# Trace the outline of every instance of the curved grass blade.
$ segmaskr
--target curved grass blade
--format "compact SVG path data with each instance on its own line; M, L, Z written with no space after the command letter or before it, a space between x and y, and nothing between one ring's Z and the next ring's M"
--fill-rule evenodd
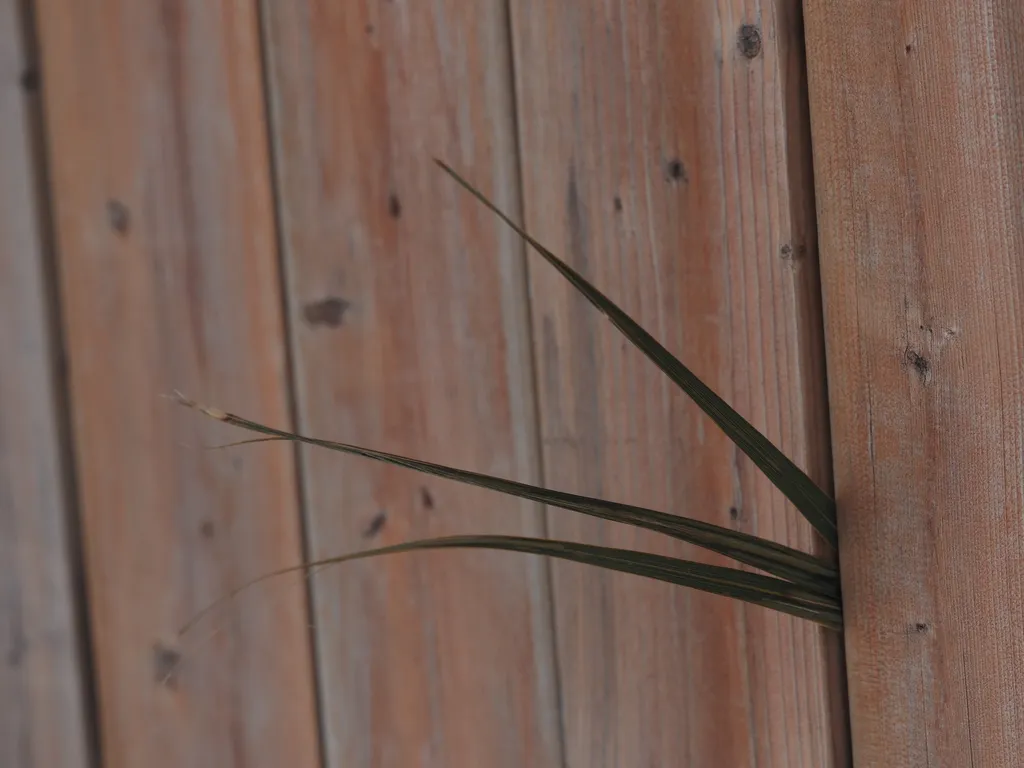
M834 547L838 544L834 501L772 443L705 384L651 335L588 281L525 231L479 191L441 160L434 160L437 164L490 210L498 216L566 278L639 349L695 401L699 406L790 500L818 532Z
M264 436L256 441L280 439L303 443L376 460L468 484L613 521L645 528L709 549L797 584L803 588L833 599L838 599L839 590L837 572L827 563L809 554L747 534L700 521L634 506L557 491L338 442L308 437L267 426L221 410L203 407L179 394L178 401L218 420Z
M734 569L630 550L527 537L483 535L479 536L454 536L416 541L322 559L307 564L280 569L263 575L242 585L204 609L190 620L179 632L183 635L204 616L226 600L259 583L280 575L361 559L420 550L432 550L452 548L475 548L510 551L552 557L646 577L745 601L815 622L834 630L842 629L841 608L836 600L812 593L781 579Z

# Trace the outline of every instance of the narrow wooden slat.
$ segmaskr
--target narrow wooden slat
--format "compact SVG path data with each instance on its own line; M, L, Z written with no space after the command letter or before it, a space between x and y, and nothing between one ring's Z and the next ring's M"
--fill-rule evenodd
M809 72L826 312L853 743L857 766L1019 766L1024 752L1024 588L1024 104L1024 14L1013 0L944 0L865 3L808 0L806 12Z
M300 427L307 434L337 439L524 481L535 480L538 466L521 243L434 164L436 155L480 180L504 207L517 211L511 77L503 2L428 0L413 2L268 2L263 4L272 87ZM546 567L538 558L511 553L451 552L399 556L320 571L313 580L327 763L338 768L418 766L550 767L561 764ZM312 448L303 452L311 556L318 558L416 538L457 533L540 534L540 510L529 503Z
M586 274L820 482L828 480L827 424L822 363L797 2L634 3L540 2L512 3L526 223L535 236ZM556 634L563 677L567 753L569 765L821 766L846 764L843 718L829 679L835 679L835 643L807 624L690 591L560 564L555 569ZM730 524L795 546L812 547L811 530L714 426L540 260L530 265L547 484ZM554 535L694 556L691 548L611 525L551 515Z
M71 511L60 422L56 340L53 333L51 296L47 284L38 125L32 113L37 112L38 72L30 58L29 21L21 15L21 4L15 0L0 0L0 764L8 768L85 768L90 765L85 692L86 686L77 590L74 585L73 542L69 529Z
M228 0L89 0L38 0L38 11L61 289L69 359L71 399L105 767L110 768L208 766L315 766L318 762L316 718L302 577L238 601L194 633L179 639L177 630L197 611L247 578L302 560L292 456L274 446L233 454L206 452L222 433L160 396L177 388L279 422L287 419L287 382L261 82L258 25L253 4Z

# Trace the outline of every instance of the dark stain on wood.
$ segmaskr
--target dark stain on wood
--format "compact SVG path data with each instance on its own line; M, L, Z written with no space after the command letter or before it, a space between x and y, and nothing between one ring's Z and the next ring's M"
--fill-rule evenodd
M665 173L667 180L673 183L686 183L689 181L687 171L683 162L678 158L673 158L665 163Z
M929 382L931 375L931 364L928 359L915 350L908 348L906 352L906 359L908 363L915 371L924 385Z
M351 306L349 302L337 296L332 296L324 299L306 304L303 310L303 317L310 326L324 326L332 328L336 328L342 325L345 313Z
M364 530L362 535L364 539L372 539L379 535L386 525L387 520L387 516L384 511L380 511L372 518Z
M120 236L126 236L130 228L130 211L124 203L116 199L111 199L107 201L106 208L107 217L110 228Z
M752 24L744 24L739 29L737 37L737 45L740 52L745 58L752 59L757 57L762 51L763 46L761 33L758 27Z
M420 488L421 503L424 508L428 510L434 509L435 503L432 495L426 486Z
M34 93L38 91L40 87L41 81L38 68L29 67L22 71L19 80L19 84L22 90L27 93Z
M155 682L167 688L173 689L177 688L177 671L182 658L180 652L159 642L153 646L153 665Z

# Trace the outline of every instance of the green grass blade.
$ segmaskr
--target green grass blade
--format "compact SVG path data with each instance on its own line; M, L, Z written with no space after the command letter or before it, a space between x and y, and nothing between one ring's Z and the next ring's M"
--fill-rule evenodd
M248 582L203 610L181 629L182 635L214 608L252 586L276 576L361 559L420 550L432 550L452 548L476 548L510 551L552 557L646 577L745 601L815 622L838 631L842 625L841 611L837 601L805 590L787 581L739 570L636 551L552 540L510 536L453 536L411 542L322 559L307 564L280 569Z
M478 190L442 161L436 160L437 164L490 210L498 216L567 279L639 349L693 399L697 404L764 473L790 500L820 534L834 547L838 544L834 501L772 443L705 384L651 335L594 286L519 226Z
M828 564L809 554L747 534L700 521L647 509L544 488L338 442L309 437L277 429L216 409L202 407L179 395L179 401L225 423L262 435L256 442L277 439L299 442L387 463L605 519L646 528L709 549L836 600L839 593L837 572Z

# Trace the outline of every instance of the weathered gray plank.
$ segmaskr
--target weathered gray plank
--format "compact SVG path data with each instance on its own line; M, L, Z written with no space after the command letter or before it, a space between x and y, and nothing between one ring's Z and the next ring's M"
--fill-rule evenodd
M36 120L37 72L31 59L27 23L18 0L0 0L0 764L8 768L85 768L90 765L78 594L74 581L70 498L62 439L57 348L46 271L39 126Z

